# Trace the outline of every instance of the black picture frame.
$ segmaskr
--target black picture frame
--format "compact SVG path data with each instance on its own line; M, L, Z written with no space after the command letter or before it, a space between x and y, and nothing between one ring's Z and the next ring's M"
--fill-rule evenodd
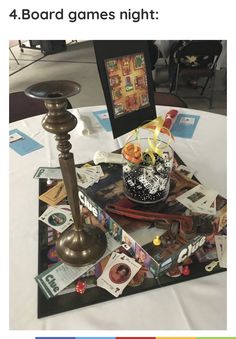
M98 40L93 42L97 63L99 73L110 119L114 139L142 125L146 122L150 121L156 118L156 114L154 98L154 91L151 67L148 42L143 40ZM115 102L119 102L119 98L114 99L112 95L111 82L111 77L108 73L107 65L112 59L117 61L118 65L124 58L130 58L130 62L132 70L130 73L124 74L123 69L119 71L122 79L120 87L120 92L118 92L123 103L115 107ZM136 85L135 80L138 76L134 74L138 69L137 64L133 63L139 57L143 58L142 69L142 75L145 80L145 90L141 91ZM124 80L131 77L132 74L132 86L136 89L133 89L131 94L127 91L127 87L124 87ZM130 103L129 112L127 106L130 101L135 101L132 108ZM121 113L117 113L117 112L121 106ZM124 99L126 103L124 106Z

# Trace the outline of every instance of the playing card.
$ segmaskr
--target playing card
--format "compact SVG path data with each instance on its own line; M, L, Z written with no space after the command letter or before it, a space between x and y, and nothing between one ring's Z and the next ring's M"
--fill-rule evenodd
M67 195L64 183L63 181L59 181L56 185L41 195L40 194L39 199L52 206L56 205L66 197Z
M9 142L11 143L19 140L24 139L23 136L22 136L18 133L14 133L10 135L9 136Z
M179 173L183 175L186 176L191 179L193 176L195 172L195 170L189 167L182 165L178 166L176 169L176 171L181 172Z
M39 217L39 221L40 220L60 233L64 232L73 222L72 216L70 212L57 208L51 207L51 206L47 208L47 210Z
M129 257L124 254L117 254L113 256L108 262L101 276L97 280L97 286L101 287L105 289L109 292L116 297L122 294L123 290L129 283L140 269L141 265L137 263L134 259Z

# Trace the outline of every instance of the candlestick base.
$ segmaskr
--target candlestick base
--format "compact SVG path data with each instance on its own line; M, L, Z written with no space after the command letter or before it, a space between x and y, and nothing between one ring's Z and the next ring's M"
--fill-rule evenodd
M106 235L102 230L97 227L90 225L84 224L82 229L77 229L72 226L64 232L60 236L56 243L56 251L59 258L65 263L69 265L77 267L80 266L84 266L95 263L105 252L107 245Z
M77 120L70 112L66 110L67 104L67 98L79 93L81 86L75 82L59 80L61 81L48 81L36 84L31 86L25 90L26 95L40 100L44 100L48 112L42 122L43 128L50 133L55 134L55 138L57 142L57 148L59 152L59 160L63 178L67 194L67 198L71 211L74 223L74 226L64 232L59 238L56 244L56 249L58 257L64 262L69 265L78 267L88 265L96 262L105 252L107 243L105 233L100 229L90 225L81 224L80 206L73 153L70 151L72 147L70 141L70 136L69 132L76 128Z

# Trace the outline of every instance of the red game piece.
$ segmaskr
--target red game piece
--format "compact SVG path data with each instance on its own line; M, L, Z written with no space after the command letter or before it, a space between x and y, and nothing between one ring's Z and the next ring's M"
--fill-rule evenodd
M184 265L186 266L183 266L182 273L184 276L188 276L190 274L190 270L188 265Z
M84 294L85 291L87 287L86 282L79 280L76 285L76 292L80 294Z

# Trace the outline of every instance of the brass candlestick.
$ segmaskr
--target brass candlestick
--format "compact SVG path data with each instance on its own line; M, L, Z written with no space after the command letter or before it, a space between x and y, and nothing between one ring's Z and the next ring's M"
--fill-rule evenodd
M75 167L73 153L70 152L72 146L69 141L70 137L69 132L73 130L77 123L76 117L66 110L67 104L67 98L80 92L80 85L71 81L46 81L29 87L25 90L25 94L36 99L43 100L48 111L42 121L42 125L45 130L56 135L55 138L57 142L57 148L60 152L59 157L59 161L67 194L68 200L71 210L74 223L71 227L61 234L56 243L56 249L58 257L68 265L77 266L84 266L95 262L104 254L107 245L106 236L102 230L92 225L82 224L81 218Z

